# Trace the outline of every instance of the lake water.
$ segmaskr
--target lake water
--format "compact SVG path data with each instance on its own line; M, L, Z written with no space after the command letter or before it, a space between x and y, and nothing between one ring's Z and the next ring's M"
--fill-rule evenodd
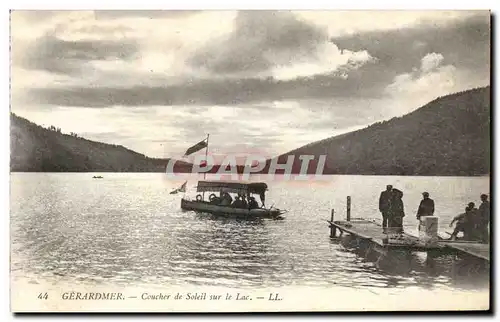
M316 286L339 285L357 287L381 287L386 288L414 286L436 289L483 289L489 286L488 271L472 274L455 269L458 261L452 256L439 258L429 267L424 253L414 255L409 269L403 271L378 267L375 262L346 249L339 241L330 240L326 219L330 219L330 210L335 207L337 220L345 217L346 196L352 196L352 217L359 217L380 219L378 211L378 196L388 183L403 191L406 212L405 225L407 231L416 231L415 214L423 191L428 191L436 204L436 215L440 217L440 229L444 232L453 216L463 211L467 202L474 201L479 205L479 194L489 192L489 178L435 177L332 176L322 181L295 182L283 181L268 181L267 204L288 210L285 220L242 221L222 219L180 210L180 200L183 194L169 195L170 191L184 182L184 178L168 179L165 174L103 173L104 179L92 179L93 173L12 173L11 178L11 277L39 281L55 281L65 278L74 282L121 285L200 285L229 287ZM196 180L192 178L187 184L192 196Z

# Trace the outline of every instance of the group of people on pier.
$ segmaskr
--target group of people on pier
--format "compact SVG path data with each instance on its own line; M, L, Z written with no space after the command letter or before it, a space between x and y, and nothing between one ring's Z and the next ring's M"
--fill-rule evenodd
M489 240L488 226L490 221L490 205L487 194L482 194L480 197L482 202L479 208L475 208L475 204L471 201L465 209L465 212L455 217L450 224L451 228L455 222L456 224L455 228L449 239L455 240L460 231L464 234L463 240L469 240L480 241L487 244ZM396 233L403 233L403 217L405 217L403 198L403 192L395 188L391 185L387 185L386 190L381 192L379 200L379 210L382 215L382 224L384 232L390 231ZM428 192L423 192L421 201L417 211L416 218L420 221L422 217L434 215L435 207L434 201L430 197Z
M403 217L405 217L403 199L402 201L403 193L401 190L393 188L393 185L387 185L386 190L381 193L379 200L379 209L382 214L383 220L383 228L385 232L389 226L395 232L403 232Z
M465 210L465 212L455 216L450 224L451 228L456 221L455 229L449 238L453 240L456 239L459 232L463 232L463 240L478 240L484 243L488 243L489 239L488 225L490 221L490 203L486 194L480 195L481 203L478 210L475 206L475 202L469 202Z

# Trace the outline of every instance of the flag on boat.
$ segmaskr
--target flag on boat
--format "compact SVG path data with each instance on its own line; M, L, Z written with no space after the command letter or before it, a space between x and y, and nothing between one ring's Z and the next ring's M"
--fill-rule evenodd
M187 181L186 181L181 185L182 186L176 189L169 193L172 194L177 194L179 192L186 192L186 187Z
M208 143L207 144L207 139L205 139L203 140L187 149L187 150L184 155L185 156L187 156L196 152L202 149L207 147Z

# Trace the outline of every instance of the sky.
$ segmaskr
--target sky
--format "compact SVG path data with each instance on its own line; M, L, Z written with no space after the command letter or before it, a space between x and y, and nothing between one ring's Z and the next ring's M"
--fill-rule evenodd
M241 155L256 153L272 157L315 141L365 127L375 122L406 114L440 96L490 84L490 13L486 11L12 11L11 16L11 111L40 125L60 127L64 133L75 132L88 139L121 145L151 157L181 157L187 148L209 135L211 153Z

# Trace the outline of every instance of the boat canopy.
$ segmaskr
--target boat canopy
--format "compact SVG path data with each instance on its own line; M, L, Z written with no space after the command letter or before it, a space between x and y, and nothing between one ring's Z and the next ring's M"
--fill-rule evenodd
M250 193L260 194L264 194L267 189L267 184L262 182L250 183L233 182L217 181L199 181L197 187L197 192L219 192L219 191L245 194Z

